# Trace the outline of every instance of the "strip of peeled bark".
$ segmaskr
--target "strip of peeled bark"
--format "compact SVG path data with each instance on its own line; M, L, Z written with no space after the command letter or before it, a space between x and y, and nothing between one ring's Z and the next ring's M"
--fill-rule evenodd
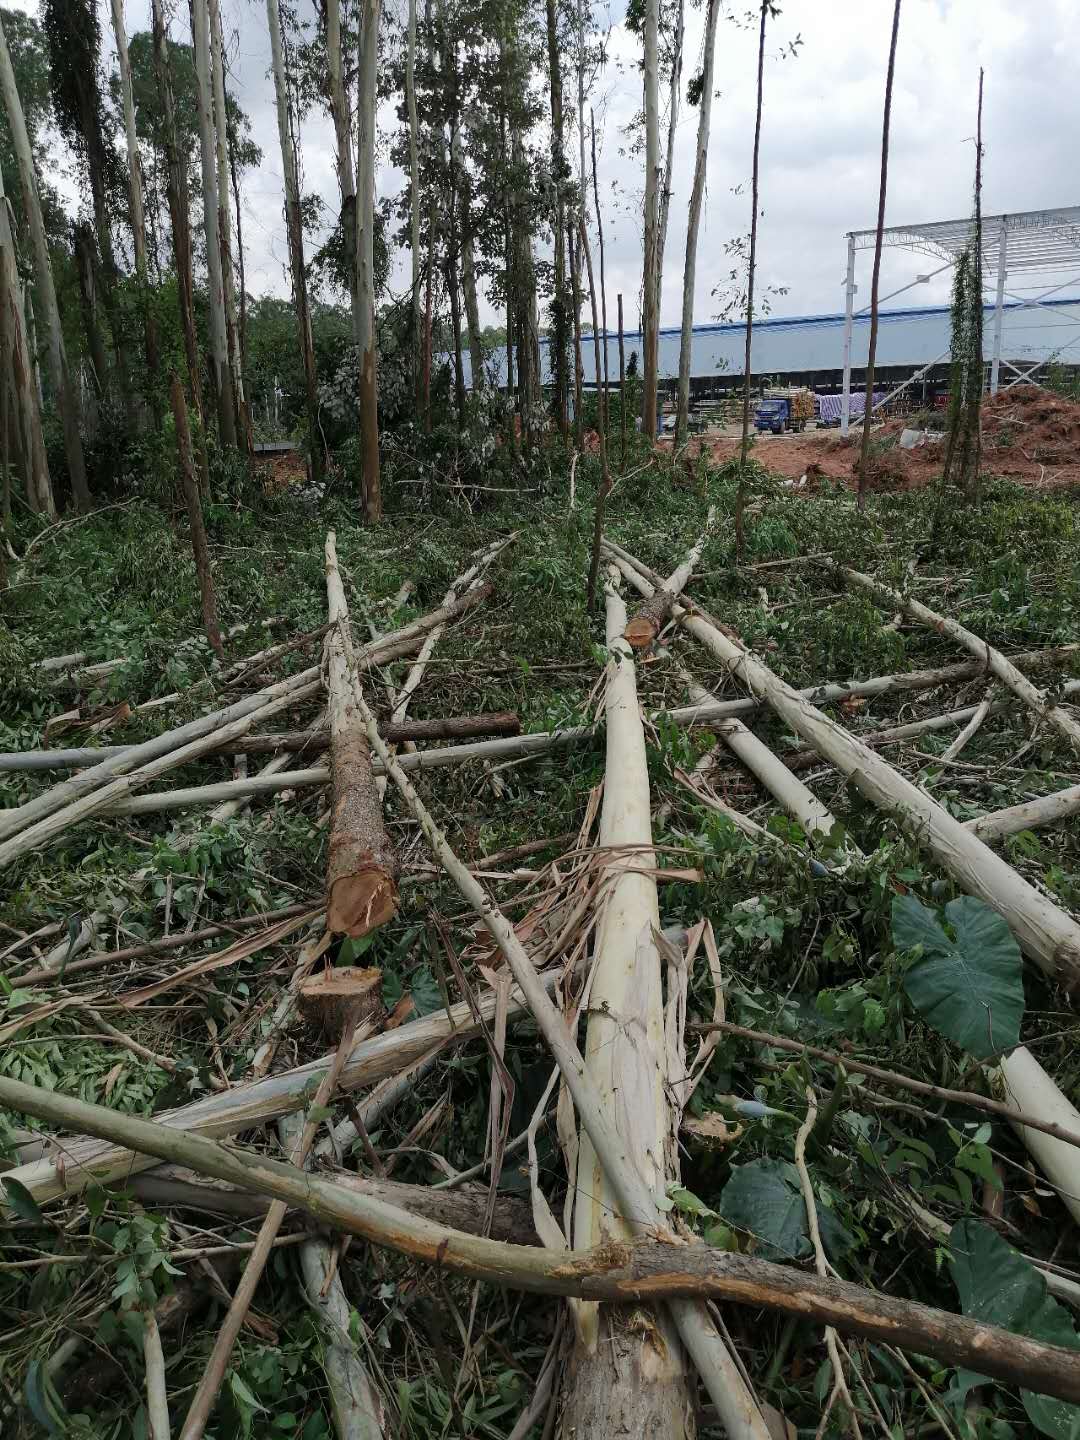
M860 572L844 567L837 567L847 582L868 592L876 599L892 608L902 611L941 634L955 641L984 661L985 667L1007 686L1040 718L1045 719L1080 752L1080 722L1034 686L1016 666L998 650L953 619L940 615L917 600L903 594Z
M978 896L1004 917L1027 955L1049 976L1070 988L1080 985L1080 926L1067 912L1037 890L927 794L891 767L876 753L814 707L806 698L774 674L740 642L677 605L673 613L730 673L738 675L757 696L767 702L793 729L850 780L870 802L893 816L969 893ZM640 593L648 595L652 588L633 567L620 562L620 569Z
M356 702L360 684L349 626L349 613L337 561L335 533L331 530L326 537L326 578L329 620L335 627L328 634L327 682L333 798L327 863L328 929L354 937L361 937L390 920L397 911L399 861L383 822L381 799L374 781L370 751Z
M670 615L674 603L685 587L700 558L715 516L715 507L710 507L703 531L681 564L637 611L626 627L624 637L633 649L638 650L651 646Z
M650 797L644 735L638 703L633 654L624 638L627 610L611 581L605 587L607 641L610 655L605 702L607 754L600 836L600 847L619 847L607 867L609 881L597 931L585 1050L586 1071L644 1184L653 1195L662 1195L669 1176L666 1169L667 1137L672 1126L668 1092L660 957L655 938L660 926L656 881L652 874ZM685 1357L671 1316L663 1311L584 1306L578 1310L574 1343L564 1373L560 1426L563 1436L631 1435L672 1438L694 1434L693 1406ZM573 1228L574 1247L588 1249L631 1234L586 1129L579 1136Z
M433 1265L502 1287L608 1303L699 1297L763 1307L834 1325L839 1331L882 1341L1074 1403L1080 1401L1080 1351L1043 1343L957 1314L872 1292L861 1286L694 1243L648 1240L608 1244L587 1252L556 1252L537 1246L513 1246L449 1229L286 1163L0 1076L0 1105L62 1127L93 1132L139 1151L156 1152L161 1159L190 1165L202 1174L271 1196L310 1214L326 1224Z

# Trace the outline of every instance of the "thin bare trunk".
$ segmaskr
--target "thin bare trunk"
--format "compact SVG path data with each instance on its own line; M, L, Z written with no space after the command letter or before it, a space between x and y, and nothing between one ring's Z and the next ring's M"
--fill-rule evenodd
M743 561L745 550L744 518L746 487L745 471L749 460L750 432L751 365L758 212L760 140L763 96L763 73L766 27L770 0L762 0L760 14L755 125L753 151L751 196L752 206L747 275L743 393L740 456L740 473L734 516L736 553L738 561Z
M369 523L377 523L382 517L378 414L375 314L374 241L375 158L378 40L382 0L361 0L357 217L357 288L360 317L360 370L359 399L362 467L361 488L364 517Z
M181 486L188 513L193 554L200 595L203 622L209 644L221 660L225 658L218 616L217 601L193 460L191 438L184 392L178 376L174 374L171 379L170 394L175 426Z
M886 79L882 136L879 193L874 256L871 287L870 328L863 422L858 478L857 497L858 508L863 509L868 475L870 435L873 407L874 372L878 329L879 284L886 199L892 94L901 0L895 0Z
M669 111L666 158L662 189L660 193L656 280L658 317L661 308L664 256L671 197L676 135L680 105L684 39L685 0L677 0L678 5L675 32L673 41L672 64L669 98Z
M335 161L341 205L341 225L354 334L359 344L360 328L356 276L356 215L357 199L351 128L351 115L346 84L342 45L341 0L326 0L326 36L328 95L335 134Z
M224 46L219 0L208 0L210 27L213 95L215 112L219 239L221 254L228 363L239 445L247 454L252 452L251 420L245 393L237 317L236 296L231 243L232 221L229 193L228 113L226 100Z
M572 217L567 216L567 246L573 301L572 327L574 350L574 440L577 451L582 453L584 446L583 373L581 319L581 308L582 302L580 241L574 232L578 229Z
M136 275L139 286L142 311L147 374L155 407L157 403L155 387L159 374L160 358L157 327L149 290L142 174L140 162L130 62L124 16L124 0L111 0L111 11L120 79L128 171L129 212L132 234Z
M603 338L603 421L606 433L609 417L609 372L608 349L608 327L606 303L605 251L598 181L595 118L590 107L590 122L592 174L598 241L600 284L600 303ZM600 378L598 373L596 378L599 389Z
M563 96L558 34L556 0L546 0L546 17L551 117L551 154L552 182L555 188L554 243L554 292L552 300L552 341L553 353L552 376L554 385L555 415L564 442L568 434L568 385L566 369L567 363L568 333L566 309L565 194L568 169L564 151Z
M720 11L720 0L707 0L701 94L699 101L699 118L695 167L688 218L684 269L677 406L673 449L678 452L687 437L697 250L706 181L713 92L716 30Z
M229 363L222 259L219 228L219 211L215 129L211 74L209 13L207 0L192 0L191 11L196 81L197 119L199 131L204 232L208 277L208 299L211 360L220 438L224 446L235 449L237 441L234 404Z
M98 314L97 254L93 229L87 222L77 222L73 228L73 250L78 281L81 316L93 375L96 396L100 399L106 395L109 377L104 341Z
M278 133L285 185L285 214L293 297L305 379L309 450L313 480L321 481L324 471L324 452L319 415L318 388L305 269L302 220L295 138L292 128L288 83L285 67L278 0L267 0L267 13L270 35L275 88Z
M241 215L241 195L234 141L236 136L230 127L229 136L229 162L236 221L237 263L239 282L239 296L238 337L241 373L246 373L247 357L247 316L245 259ZM251 411L245 395L246 420L249 428L251 424Z
M658 51L659 0L645 0L644 66L644 102L646 137L644 225L643 332L643 364L642 431L648 442L652 444L657 432L658 346L659 317L657 303L658 289L659 217L658 210L659 146Z
M200 487L205 496L209 492L209 475L205 420L202 402L201 370L194 312L194 290L190 217L187 188L187 170L179 151L176 111L162 0L151 0L156 81L162 108L162 126L167 164L166 187L171 226L179 305L187 368L190 400L197 416L199 433Z
M599 382L600 368L600 338L597 326L597 302L592 259L585 226L582 220L581 237L587 265L593 328L594 364L597 381L597 429L601 467L601 481L597 494L594 518L594 529L587 592L587 605L590 610L594 603L598 576L600 545L602 537L606 504L611 488L611 481L607 446L606 411ZM606 347L606 332L603 341Z
M32 510L54 521L56 511L41 425L40 405L22 311L14 236L10 213L0 176L0 330L3 340L0 350L0 386L9 392L13 403L9 426L4 435L13 434L21 458L28 504ZM9 530L9 515L5 520L5 533ZM11 376L8 388L6 376Z
M420 244L421 240L419 158L418 151L419 128L415 73L417 26L417 0L408 0L407 42L405 83L409 131L410 215L410 302L412 355L420 358L422 341L420 292L421 286ZM418 410L422 411L424 403L424 376L422 363L415 366L415 391Z
M620 458L620 473L624 472L626 467L627 437L627 416L623 305L622 293L618 293L617 300L618 344L619 358L620 428L621 435Z
M0 95L7 118L18 167L26 221L31 237L38 291L44 310L48 333L50 365L63 428L65 452L74 502L79 509L87 510L93 505L88 486L80 430L80 411L77 387L72 383L68 368L56 291L42 213L30 141L3 26L0 21Z

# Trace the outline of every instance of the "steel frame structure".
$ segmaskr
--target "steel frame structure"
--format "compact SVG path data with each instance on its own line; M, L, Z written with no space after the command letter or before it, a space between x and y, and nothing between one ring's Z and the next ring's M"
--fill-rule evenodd
M1026 309L1038 309L1056 292L1080 281L1080 205L1056 208L983 217L981 246L984 278L994 276L995 285L990 384L991 395L998 392L1002 365L1015 373L1004 388L1023 382L1032 383L1034 374L1047 360L1038 361L1025 370L1002 357L1002 322L1006 296ZM974 220L969 218L886 227L883 231L883 246L907 249L941 261L938 267L879 300L879 305L953 267L974 236ZM843 391L840 432L846 436L850 429L851 355L854 318L869 312L869 307L854 311L856 251L875 247L876 229L848 232L843 351ZM1006 289L1007 275L1074 268L1077 275L1030 300ZM931 367L927 367L890 392L874 409L879 408ZM1057 349L1056 355L1080 342L1080 333Z

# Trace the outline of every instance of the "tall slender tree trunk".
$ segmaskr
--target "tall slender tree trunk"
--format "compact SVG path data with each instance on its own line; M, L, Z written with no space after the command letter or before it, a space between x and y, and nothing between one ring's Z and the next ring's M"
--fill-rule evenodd
M704 51L695 166L688 218L683 285L678 390L674 448L677 453L686 439L688 416L697 249L706 180L713 91L716 29L720 11L720 0L708 0L703 47Z
M202 393L201 369L194 311L194 287L187 168L180 155L176 119L176 109L164 17L163 0L151 0L155 72L162 109L162 129L166 154L166 189L173 243L174 262L177 278L178 298L191 400L199 425L200 486L205 495L209 490L209 467Z
M235 449L237 442L234 402L229 361L222 255L220 242L216 144L212 92L208 0L192 0L191 13L193 32L205 245L207 261L210 345L215 401L222 445Z
M181 486L188 513L194 561L199 588L203 622L208 641L219 658L225 658L218 617L217 602L192 455L191 438L183 387L175 372L171 378L170 391L176 435Z
M10 411L4 438L13 433L20 457L28 504L32 510L52 520L56 518L56 509L42 432L40 407L23 317L13 228L8 204L0 174L0 388L10 395Z
M241 374L247 374L247 306L244 243L243 245L241 197L234 131L231 126L228 133L229 149L229 163L236 224L237 252L237 264L239 283L238 337ZM251 419L251 404L245 392L245 403L249 424Z
M364 514L370 524L382 519L382 506L378 420L374 256L375 140L377 100L377 66L381 0L361 0L360 70L358 103L359 119L357 211L357 286L360 315L360 373L359 398L362 466L362 498Z
M409 142L410 206L410 288L411 354L420 357L422 339L421 320L421 271L420 256L421 234L419 158L419 128L415 73L417 29L417 0L409 0L408 8L405 81ZM425 382L422 363L416 366L414 374L414 386L418 408L422 408Z
M873 400L874 373L878 327L879 285L887 186L888 160L892 94L901 4L901 0L895 0L885 90L878 207L871 289L871 308L865 403L859 465L857 497L858 508L862 509L865 503L865 488L868 478L870 434Z
M266 0L275 87L278 130L285 186L285 213L293 295L304 374L312 478L320 482L324 472L324 449L319 417L318 386L306 280L301 209L295 140L291 125L288 85L285 69L278 0Z
M763 72L766 26L770 0L761 0L757 68L756 112L752 169L752 208L748 258L741 445L740 450L740 471L735 507L734 524L737 559L742 562L745 551L744 523L746 488L746 472L749 456L750 433L751 360L754 307L759 181L759 161L763 92Z
M603 420L606 429L609 419L609 390L608 327L606 299L605 256L603 228L598 183L595 118L590 106L590 122L592 174L598 241L600 285L601 320L603 335ZM599 387L599 374L596 381Z
M466 418L466 399L462 350L461 299L458 282L458 262L459 240L458 211L455 202L457 187L457 165L459 157L459 144L457 128L457 117L454 113L451 117L448 223L448 235L445 259L445 276L451 312L455 386L455 405L459 427L464 427Z
M19 172L25 214L34 256L35 273L48 331L50 367L63 427L65 452L74 501L78 508L88 510L92 503L87 481L80 429L80 410L77 390L69 375L57 299L34 168L32 152L3 26L0 21L0 94L7 117Z
M676 135L680 105L684 39L684 18L685 0L678 0L676 25L673 45L666 157L662 188L659 201L659 212L656 280L658 317L661 308L664 258L671 197Z
M216 150L219 240L221 255L228 363L239 445L249 455L253 453L250 413L246 398L237 317L236 291L232 255L232 219L230 203L228 128L228 115L225 82L224 42L219 0L208 0L210 30Z
M617 314L618 336L620 416L621 445L620 443L620 473L625 472L627 448L627 417L623 306L623 297L620 291L617 296Z
M601 401L600 375L601 363L601 344L596 289L593 265L586 227L582 218L580 230L581 245L585 256L588 278L593 331L594 368L597 379L597 429L601 474L601 483L597 493L592 551L587 588L587 606L591 610L595 599L605 508L611 485L607 444L606 407ZM606 332L603 342L606 349Z
M564 442L568 434L568 391L567 370L568 336L566 297L565 214L565 193L569 173L564 148L563 96L557 19L556 0L546 0L546 16L551 116L551 158L552 180L555 189L554 244L554 292L552 300L552 327L554 406L557 423Z
M111 11L120 80L128 172L129 217L131 226L136 274L143 319L145 356L151 401L156 421L160 424L160 409L156 388L160 365L160 353L156 322L149 288L145 212L130 62L124 16L124 0L111 0Z
M484 389L483 347L480 336L480 326L473 233L473 224L469 177L462 160L457 167L459 182L460 238L462 286L465 308L470 360L471 385L474 392Z
M354 332L358 344L360 329L356 277L356 221L357 201L350 114L342 49L341 0L326 0L326 37L329 104L335 132L335 161L341 205L341 223Z
M642 422L643 434L652 442L657 434L658 347L657 269L659 240L658 191L659 148L658 61L658 22L659 0L645 0L644 67L644 102L646 137L646 159L644 233L643 322L643 379Z
M581 333L581 263L580 246L573 231L578 228L568 216L567 232L567 246L572 288L573 304L572 322L574 353L574 437L576 449L580 452L584 449L583 378L582 338ZM580 210L578 217L580 224Z
M97 253L93 228L85 222L76 222L73 228L73 250L78 281L82 319L94 380L94 390L98 400L105 396L108 384L108 367L104 342L98 314L98 288Z

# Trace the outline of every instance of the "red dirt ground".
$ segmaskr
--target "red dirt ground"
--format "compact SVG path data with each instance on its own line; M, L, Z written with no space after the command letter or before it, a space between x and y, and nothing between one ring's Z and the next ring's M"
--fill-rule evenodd
M1080 488L1080 404L1034 386L1017 386L983 402L983 472L1010 477L1029 487L1042 490ZM787 437L759 436L754 454L769 470L797 481L807 475L806 492L816 492L822 479L851 484L859 453L860 433L843 440L834 432L817 432ZM944 445L940 443L902 451L898 444L873 458L872 488L891 491L922 488L940 474ZM738 450L738 437L726 435L697 441L691 453L699 454L698 446L707 446L717 460L731 459ZM894 418L873 433L874 440L898 435L912 422Z

